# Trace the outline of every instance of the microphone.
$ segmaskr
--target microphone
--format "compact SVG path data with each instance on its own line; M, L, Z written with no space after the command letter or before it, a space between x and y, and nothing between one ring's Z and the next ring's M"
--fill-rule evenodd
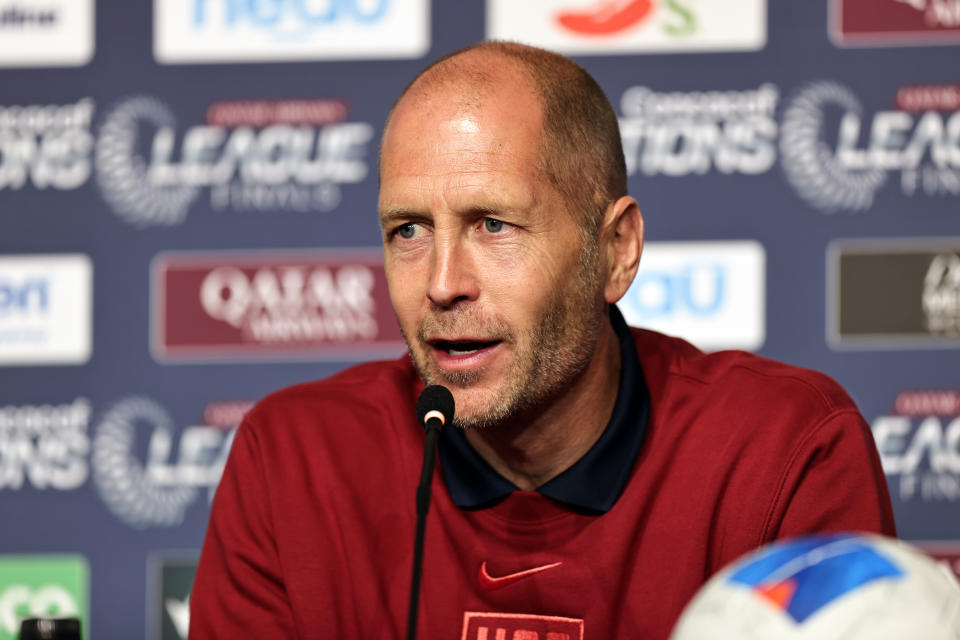
M423 390L417 401L417 412L420 422L429 430L433 421L438 420L437 429L452 421L455 408L454 399L451 392L446 387L439 385L430 385Z
M419 597L419 587L421 576L426 516L429 509L431 494L431 483L435 464L437 444L441 428L452 422L455 408L454 399L450 391L445 387L438 385L431 385L424 389L417 400L417 415L426 430L426 436L423 462L420 480L416 494L416 503L417 519L414 547L414 555L408 617L407 640L415 640Z

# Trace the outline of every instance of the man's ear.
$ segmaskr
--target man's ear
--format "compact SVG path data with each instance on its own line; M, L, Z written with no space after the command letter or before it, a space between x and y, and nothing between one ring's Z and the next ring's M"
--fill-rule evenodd
M629 196L623 196L610 205L605 213L600 235L601 250L606 252L607 276L604 293L607 303L615 303L626 293L636 274L640 262L644 238L644 225L642 215L636 200Z

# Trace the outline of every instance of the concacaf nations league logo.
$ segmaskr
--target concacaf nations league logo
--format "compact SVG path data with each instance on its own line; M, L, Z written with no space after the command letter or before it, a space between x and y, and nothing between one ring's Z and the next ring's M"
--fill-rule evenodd
M118 216L139 227L168 226L182 223L201 194L209 194L209 207L214 211L261 211L330 212L342 202L341 185L361 182L368 176L368 151L374 128L367 122L347 122L348 108L343 100L332 98L277 100L218 101L208 106L202 122L179 129L173 111L156 98L139 96L124 99L105 113L97 135L95 150L96 181L102 194Z
M824 81L811 84L797 94L784 112L781 128L780 146L782 167L788 180L803 199L824 212L833 213L839 210L856 211L865 210L872 205L875 193L886 181L886 172L877 168L854 169L845 165L842 155L833 151L823 138L828 108L834 107L859 116L864 111L857 97L848 89L834 82Z
M140 130L141 121L151 124L158 132L171 130L176 125L173 113L159 101L148 97L136 97L125 102L108 114L101 127L96 148L97 183L104 197L121 218L138 226L173 225L184 221L189 207L198 194L199 187L179 184L163 185L158 183L149 163L139 154L138 146L144 144ZM164 135L155 144L171 144L170 135Z
M92 443L92 462L94 482L104 502L115 515L132 527L175 526L183 521L188 507L197 499L201 488L207 488L211 497L219 481L235 431L208 426L189 426L179 434L179 451L174 455L175 430L173 421L165 409L146 397L128 397L114 404L101 418ZM144 434L149 434L144 444Z
M799 90L787 103L783 113L779 143L785 176L801 197L822 213L857 212L868 210L890 174L897 176L902 196L920 195L951 198L960 195L960 88L956 85L904 85L893 96L893 107L866 115L855 93L833 81L817 81Z

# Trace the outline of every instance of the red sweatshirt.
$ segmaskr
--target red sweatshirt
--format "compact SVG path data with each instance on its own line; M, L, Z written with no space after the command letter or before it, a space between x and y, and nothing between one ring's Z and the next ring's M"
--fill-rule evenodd
M516 491L492 507L467 510L454 505L441 474L435 474L427 530L418 637L432 640L665 640L686 602L712 573L742 554L773 539L814 532L858 530L895 535L888 492L869 429L844 391L826 376L737 351L705 355L684 341L643 330L632 330L650 399L647 429L624 491L605 514L587 514L534 492ZM217 493L191 599L190 638L402 639L405 634L415 521L414 494L422 460L424 430L416 423L414 405L422 385L406 357L396 361L359 365L326 380L292 387L269 396L248 414L237 435Z

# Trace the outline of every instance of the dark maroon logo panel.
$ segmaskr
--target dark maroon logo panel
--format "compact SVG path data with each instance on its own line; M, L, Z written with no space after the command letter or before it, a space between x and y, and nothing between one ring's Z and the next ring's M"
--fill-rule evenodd
M284 359L358 360L399 355L405 348L389 299L381 252L372 250L353 251L227 252L161 254L153 264L153 347L157 360Z

